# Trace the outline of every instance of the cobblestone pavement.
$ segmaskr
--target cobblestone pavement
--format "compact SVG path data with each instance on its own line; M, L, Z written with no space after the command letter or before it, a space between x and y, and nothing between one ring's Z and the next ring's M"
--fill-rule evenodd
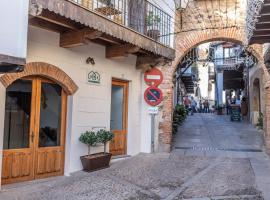
M110 168L92 173L81 172L77 172L68 177L57 177L4 186L0 194L0 200L113 200L157 200L161 199L168 200L180 200L180 199L191 200L270 200L270 162L269 158L263 151L261 133L246 123L231 123L226 116L218 116L210 114L197 114L189 117L186 122L179 130L174 139L174 146L173 151L169 154L142 154L126 159L122 161L114 162Z

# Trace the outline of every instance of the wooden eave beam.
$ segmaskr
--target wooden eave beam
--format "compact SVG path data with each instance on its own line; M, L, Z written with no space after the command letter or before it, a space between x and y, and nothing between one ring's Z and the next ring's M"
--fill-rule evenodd
M124 44L122 45L115 45L106 47L106 58L114 58L125 57L129 54L133 54L139 52L140 50L140 48L136 46L129 44Z
M80 24L64 17L56 14L47 10L43 9L40 15L37 15L36 17L47 21L61 26L67 28L71 30L77 30L83 27L84 26Z
M121 44L124 42L122 41L121 40L106 34L102 34L99 38L100 39L111 44Z
M30 25L41 28L46 30L55 32L59 33L69 30L65 28L63 28L63 27L52 23L35 17L29 19L29 25Z
M63 33L60 34L60 46L66 48L67 48L84 45L89 43L90 40L93 40L99 38L103 33L99 31L87 28L85 29L74 31Z
M137 57L136 68L139 69L143 69L141 70L146 71L151 68L159 65L163 65L166 64L167 61L166 60L164 57L148 56L139 56Z

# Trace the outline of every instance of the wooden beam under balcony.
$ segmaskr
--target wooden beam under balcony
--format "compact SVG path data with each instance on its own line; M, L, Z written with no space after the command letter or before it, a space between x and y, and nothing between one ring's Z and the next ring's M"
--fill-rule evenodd
M115 45L107 47L106 48L106 58L111 58L126 57L128 53L129 54L133 54L136 53L140 51L140 48L136 46L129 44L124 44L122 45Z
M29 21L29 25L30 25L44 29L50 31L56 32L58 33L63 32L68 30L69 29L64 29L63 27L52 23L35 17L34 18L30 18Z
M80 46L89 43L90 40L93 40L99 38L103 33L99 31L87 28L85 29L63 33L60 34L60 46L66 48L74 47L76 46Z
M147 56L139 56L137 57L136 68L139 69L146 70L152 67L158 66L159 65L165 65L167 61L164 57Z
M73 30L77 30L83 27L80 23L72 21L62 16L49 11L50 10L43 9L41 13L35 16L34 17L47 21L65 28L68 29Z

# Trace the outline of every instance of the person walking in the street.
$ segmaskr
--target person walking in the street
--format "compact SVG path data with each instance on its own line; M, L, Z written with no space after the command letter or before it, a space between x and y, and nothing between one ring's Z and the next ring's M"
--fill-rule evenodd
M193 115L196 111L197 103L193 97L191 97L191 115Z
M188 114L189 112L189 110L191 102L189 98L187 97L189 96L185 96L184 99L184 105L187 112Z
M204 113L209 113L209 101L206 99L203 104L204 106Z
M226 103L226 107L227 115L230 115L231 111L231 100L229 96L227 96Z
M199 112L202 113L203 111L203 104L201 99L199 102Z
M241 103L241 112L243 120L244 119L244 117L245 119L248 114L248 105L246 97L243 97Z

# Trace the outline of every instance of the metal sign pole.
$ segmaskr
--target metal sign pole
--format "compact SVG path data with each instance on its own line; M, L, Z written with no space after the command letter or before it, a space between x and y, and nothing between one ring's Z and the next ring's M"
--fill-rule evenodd
M155 149L154 142L155 144L155 138L154 140L155 136L155 114L150 114L151 116L151 153L154 153Z
M150 126L151 130L151 153L154 153L155 151L155 115L159 114L158 113L158 107L150 107L149 106L148 111L151 117L151 128Z

